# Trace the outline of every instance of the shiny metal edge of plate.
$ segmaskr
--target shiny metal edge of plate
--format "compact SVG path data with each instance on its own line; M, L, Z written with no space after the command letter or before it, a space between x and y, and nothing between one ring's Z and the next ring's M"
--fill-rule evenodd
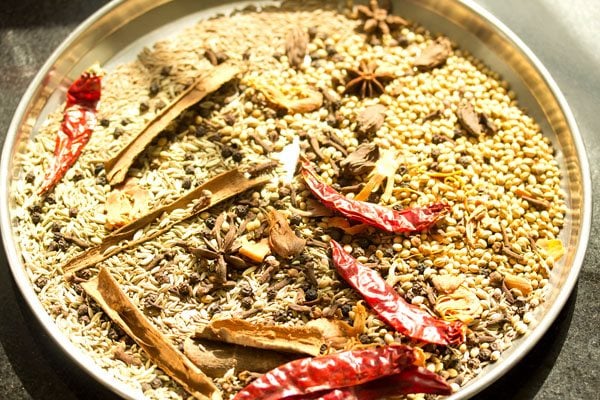
M550 137L558 151L557 155L564 177L564 186L570 211L565 228L561 236L568 251L563 261L555 267L551 277L553 288L545 303L538 308L539 322L529 334L515 341L514 346L504 353L500 361L488 367L474 380L449 398L453 400L469 398L496 380L520 360L543 335L558 315L575 285L588 242L591 220L591 178L582 140L572 114L562 94L546 69L522 41L491 14L470 0L406 0L394 2L395 12L418 22L434 33L439 32L447 35L503 76L517 94L519 101L539 123L545 135ZM58 329L39 302L22 263L22 259L12 233L9 190L15 177L19 175L18 160L25 143L45 117L47 111L57 108L63 100L68 83L90 64L96 61L103 63L110 62L116 55L135 58L134 42L150 44L157 34L181 29L190 22L189 15L200 18L202 11L223 12L237 6L254 2L174 0L115 0L98 11L76 29L51 56L32 82L20 103L10 126L2 154L0 182L0 193L7 194L0 203L1 230L8 261L18 287L35 315L59 347L80 367L109 389L126 398L141 398L141 394L113 378L70 342ZM172 22L186 20L180 27Z

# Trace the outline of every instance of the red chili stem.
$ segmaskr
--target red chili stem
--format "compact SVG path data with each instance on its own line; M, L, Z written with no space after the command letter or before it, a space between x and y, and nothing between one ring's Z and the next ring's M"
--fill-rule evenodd
M450 322L432 316L420 308L405 301L392 286L388 285L379 273L361 264L351 256L345 252L341 245L332 239L330 242L334 264L338 272L343 278L347 282L362 295L365 300L383 320L399 332L414 339L442 345L452 345L459 344L464 341L466 329L464 325L458 321Z
M416 232L428 229L449 211L449 205L441 203L436 203L426 207L419 207L407 208L399 211L376 204L349 199L321 181L312 167L306 163L302 163L302 174L307 185L311 191L319 200L322 204L352 220L358 221L392 233Z
M62 178L68 169L75 163L91 136L96 124L96 107L101 95L101 77L92 72L84 72L69 88L67 94L67 100L63 115L63 120L58 131L55 144L54 159L50 168L47 172L39 194L44 194L53 188Z
M325 391L358 385L367 382L389 375L396 374L414 364L418 358L413 348L401 345L382 347L348 351L319 357L295 360L270 371L255 380L235 395L234 400L268 400L285 399L296 396L302 396Z

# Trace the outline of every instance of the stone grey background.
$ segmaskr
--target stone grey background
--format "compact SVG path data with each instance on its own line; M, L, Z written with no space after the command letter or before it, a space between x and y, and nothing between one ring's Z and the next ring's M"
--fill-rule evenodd
M556 80L571 105L585 141L593 180L598 177L600 142L596 130L600 125L600 78L599 1L569 0L476 0L517 33L542 61ZM593 223L590 242L578 285L558 319L541 341L516 368L480 395L476 399L522 399L551 400L600 398L599 327L600 277L596 267L600 254L600 223ZM115 399L112 395L82 373L53 348L24 305L13 283L3 252L0 252L0 386L0 399ZM56 46L82 21L108 1L102 0L69 1L65 0L2 0L0 6L0 132L3 141L14 111L29 82ZM594 214L598 215L599 202L594 202ZM594 187L594 199L600 194Z

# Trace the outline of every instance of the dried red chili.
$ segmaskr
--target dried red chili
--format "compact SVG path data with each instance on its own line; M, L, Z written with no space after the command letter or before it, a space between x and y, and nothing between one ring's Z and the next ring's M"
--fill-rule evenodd
M53 163L46 175L39 193L43 194L52 189L64 175L67 170L75 163L83 148L89 140L96 124L96 107L101 95L101 76L91 69L83 73L69 88L67 94L67 100L63 115L63 119L56 138Z
M359 385L386 376L396 374L413 365L422 357L416 350L404 345L394 345L388 346L348 351L318 357L298 359L274 369L258 378L235 395L234 400L271 400L292 398L330 390Z
M403 370L399 373L381 378L359 385L352 387L337 389L312 395L308 397L302 396L301 400L377 400L407 394L422 393L427 394L448 395L452 393L450 385L440 376L422 367L412 366ZM290 400L300 400L300 397L295 396L287 399Z
M414 339L442 345L451 345L458 344L464 341L466 327L458 321L450 322L431 316L420 308L406 302L393 287L387 284L381 275L375 271L361 264L351 256L345 252L341 245L335 241L331 239L332 258L338 273L354 288L362 295L365 300L376 312L381 318L399 332Z
M327 207L338 212L348 218L357 221L367 224L392 233L414 232L426 230L434 224L450 210L449 205L440 203L433 204L427 207L417 207L409 208L399 211L372 203L348 199L320 180L312 168L305 162L302 167L302 174L307 185L313 194Z

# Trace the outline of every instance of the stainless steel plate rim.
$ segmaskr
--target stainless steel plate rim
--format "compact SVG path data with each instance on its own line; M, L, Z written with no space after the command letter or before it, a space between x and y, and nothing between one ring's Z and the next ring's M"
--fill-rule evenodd
M571 269L557 297L533 331L519 344L519 350L511 353L488 372L448 398L454 400L468 398L476 394L505 374L511 368L540 340L560 313L575 286L584 259L591 226L591 180L589 166L583 142L573 115L563 95L548 71L541 62L522 40L493 15L472 0L456 0L484 19L513 45L521 51L542 77L558 103L572 134L575 148L581 168L583 191L582 206L583 212L577 248ZM95 364L93 360L68 340L60 331L40 303L17 253L9 216L8 194L0 203L0 225L4 247L12 274L23 297L39 322L62 351L80 368L113 392L127 399L140 398L141 393L113 378L103 369ZM26 112L30 101L56 62L69 47L100 18L123 4L126 0L114 0L93 14L72 32L51 55L32 81L19 103L6 136L0 164L0 193L7 194L9 189L9 168L18 131Z

